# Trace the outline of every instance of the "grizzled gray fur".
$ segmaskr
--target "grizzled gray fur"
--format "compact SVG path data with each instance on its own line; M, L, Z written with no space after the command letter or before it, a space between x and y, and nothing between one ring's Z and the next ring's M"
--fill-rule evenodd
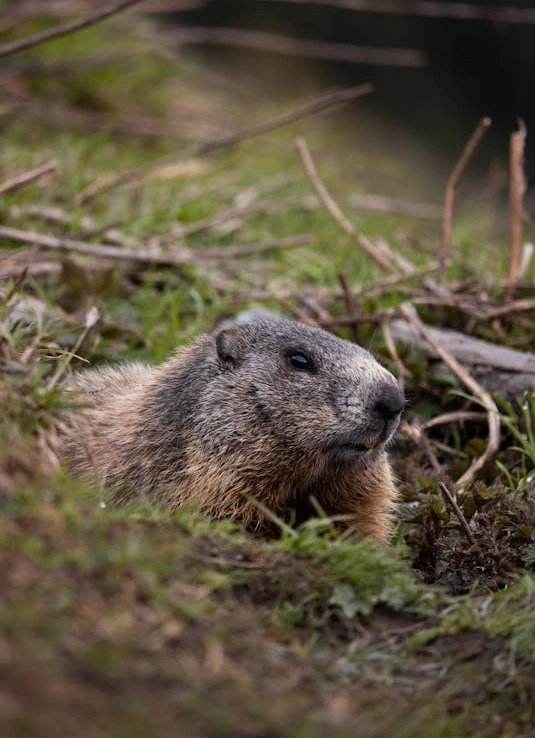
M69 414L62 426L60 452L74 472L90 476L121 500L142 492L174 509L191 500L213 517L229 517L261 531L269 526L255 499L288 522L299 523L313 512L312 498L328 515L344 515L360 535L384 541L387 536L396 496L385 447L397 428L405 400L395 378L364 349L323 330L282 318L258 317L200 337L157 369L136 363L79 372L71 379L70 388L80 409Z

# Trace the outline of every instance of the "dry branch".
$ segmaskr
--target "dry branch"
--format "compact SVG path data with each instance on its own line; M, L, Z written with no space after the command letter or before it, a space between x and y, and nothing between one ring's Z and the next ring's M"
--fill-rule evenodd
M499 449L500 437L500 423L498 409L490 394L473 378L444 346L423 323L412 305L405 303L399 307L401 312L418 333L432 348L449 369L475 397L486 410L489 433L487 448L481 456L475 459L467 470L456 482L457 489L461 489L473 478L474 474L486 464L488 460L492 458Z
M365 210L373 212L401 215L424 220L438 220L441 218L442 210L440 206L432 204L415 202L397 198L373 194L354 194L349 197L349 202L351 206L359 210Z
M314 242L315 236L311 234L303 234L299 235L291 236L268 242L248 245L232 246L222 246L218 248L210 249L195 249L193 253L195 257L202 261L218 260L222 259L252 256L270 251L309 245Z
M521 395L526 391L535 391L535 354L526 353L471 337L456 331L428 327L427 332L459 362L469 368L470 373L487 391L512 399ZM391 324L391 329L394 340L409 347L414 347L422 351L433 361L439 360L440 356L428 342L422 339L417 330L404 320L394 320ZM436 370L442 370L442 366L436 366Z
M342 8L348 11L387 14L396 14L436 18L450 18L462 20L479 20L496 23L525 24L535 25L535 10L528 7L524 8L518 7L486 5L460 2L447 2L436 0L283 0L289 3L312 5L311 4Z
M102 185L88 188L79 198L81 203L85 204L101 193L143 178L149 173L163 164L176 161L177 157L184 158L189 158L203 155L237 145L245 141L277 129L302 119L316 115L336 108L372 92L374 88L372 84L363 84L358 86L335 91L317 98L296 109L287 112L268 120L203 143L195 143L184 151L163 157L157 160L151 165L127 172L112 178Z
M130 137L151 140L159 140L166 139L174 141L183 141L184 137L162 125L160 121L155 118L137 113L121 120L115 114L84 110L53 104L50 100L45 103L31 99L18 99L3 113L7 117L23 118L49 123L60 128L78 128L84 130L101 132L104 128L109 135L120 137Z
M5 226L0 226L0 237L42 248L68 252L73 252L89 256L111 259L131 261L139 263L175 266L187 263L192 263L252 255L269 251L310 244L315 238L308 234L293 236L266 243L232 247L222 247L218 249L189 249L182 247L175 247L173 252L163 251L159 249L134 249L114 246L107 244L94 244L83 241L16 229Z
M0 196L8 192L13 192L21 189L45 175L57 169L58 163L56 160L51 160L31 170L25 172L10 179L4 181L0 186Z
M348 44L314 41L294 38L275 33L227 27L182 27L162 33L163 38L179 44L209 44L245 47L295 57L305 57L358 64L389 66L421 67L426 64L427 58L423 52L410 49L403 49L364 47Z
M355 227L346 217L338 205L332 197L321 180L307 145L303 138L299 138L296 143L305 171L321 203L346 234L356 239L364 251L384 270L399 277L400 273L382 249L377 249L373 243L367 238L358 234Z
M0 45L0 58L4 58L15 54L46 42L94 25L106 19L135 5L139 4L144 0L121 0L121 2L116 3L98 11L92 13L85 17L56 27L10 43Z
M434 452L429 439L420 425L402 420L399 431L409 436L413 441L417 445L421 448L427 457L437 477L441 480L445 479L444 472Z
M52 235L17 229L5 226L0 226L0 237L42 248L77 253L104 258L123 260L129 260L137 262L176 265L192 260L190 251L186 249L180 249L180 253L171 254L153 250L144 252L140 250L114 246L109 244L96 244L74 239L57 237Z
M389 321L384 321L382 325L383 335L385 341L385 345L389 353L397 368L398 380L403 390L404 387L404 380L412 375L411 373L404 364L401 359L398 352L393 339Z
M344 272L340 272L338 276L342 290L342 294L345 302L347 313L350 315L357 315L357 304L349 283L347 276ZM360 343L360 332L357 324L353 322L350 327L353 341L356 343Z
M434 417L422 424L422 429L425 430L441 425L462 423L466 421L481 422L486 420L486 413L475 411L468 411L460 410L441 414L441 415Z
M439 482L439 485L446 500L451 506L461 525L462 529L471 545L475 545L475 540L470 528L462 511L458 505L455 496L444 482Z
M511 134L510 149L510 256L507 294L510 299L518 281L520 267L522 244L523 199L526 187L523 164L524 164L524 152L526 135L527 131L523 121L519 121L519 130Z
M524 389L535 389L535 354L527 353L468 336L458 331L426 326L426 333L433 341L428 343L427 338L423 341L416 327L404 320L393 320L391 324L392 333L395 340L408 346L412 346L422 350L432 359L441 358L439 353L435 349L435 344L439 344L460 362L471 367L471 371L481 370L487 372L507 372L518 378L525 376L526 380L530 385ZM498 389L493 387L491 391Z
M439 256L439 281L442 286L445 281L445 276L446 268L450 258L450 247L455 190L466 167L484 134L491 124L490 118L486 117L481 119L465 146L448 179L446 186L442 222L442 232Z

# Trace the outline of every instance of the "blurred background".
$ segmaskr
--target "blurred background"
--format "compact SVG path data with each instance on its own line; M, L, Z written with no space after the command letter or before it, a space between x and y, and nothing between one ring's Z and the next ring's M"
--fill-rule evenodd
M370 80L376 87L375 95L357 103L357 114L363 125L368 124L389 151L410 145L420 147L442 168L455 159L474 126L482 116L490 116L494 124L476 164L481 170L507 161L508 138L521 117L528 128L528 170L533 147L529 134L535 111L535 8L532 2L516 2L514 6L491 0L484 2L445 2L401 0L282 0L274 2L262 0L225 1L170 0L152 8L176 41L218 68L237 84L274 96L294 94L322 85L351 85Z
M339 123L339 146L354 156L382 158L403 170L391 192L388 180L371 181L370 188L401 196L399 181L416 198L440 201L449 172L481 117L489 116L493 123L463 179L462 187L477 193L488 202L507 201L509 139L521 118L527 126L526 173L528 179L527 214L532 211L529 187L533 174L532 158L535 152L531 131L535 113L535 6L526 0L510 5L495 0L464 2L424 0L144 0L117 22L146 29L146 45L163 57L199 62L206 80L192 105L198 113L192 126L200 138L210 138L214 131L211 103L220 92L229 130L266 115L266 105L287 106L331 89L371 82L376 90L332 118ZM0 92L4 103L28 101L28 90L54 98L51 77L73 90L76 75L81 82L74 96L76 106L98 111L102 103L90 88L81 93L84 69L106 66L106 54L123 76L125 88L134 74L133 57L120 51L121 40L92 59L83 47L90 35L80 34L79 59L72 59L72 46L64 60L56 52L54 69L43 70L30 54L10 61L9 68L0 73ZM0 3L0 32L6 40L28 33L28 22L40 16L41 29L115 4L109 0L5 0ZM179 116L184 132L188 126L183 105ZM164 90L164 83L155 79L155 85ZM50 107L39 114L51 116ZM137 71L144 60L137 59ZM225 124L218 111L218 123Z

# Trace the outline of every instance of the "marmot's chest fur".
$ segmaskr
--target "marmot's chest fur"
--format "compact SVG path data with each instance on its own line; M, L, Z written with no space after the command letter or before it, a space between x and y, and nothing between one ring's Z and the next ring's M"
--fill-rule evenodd
M319 505L328 515L347 516L344 524L354 526L360 535L383 540L387 535L396 495L384 446L396 431L405 400L394 377L364 349L321 330L282 318L259 318L200 337L158 369L136 364L81 372L74 375L71 386L77 393L76 402L84 407L68 415L62 430L61 452L74 472L92 475L99 484L112 490L120 501L141 491L176 509L187 501L196 501L200 508L215 517L231 517L254 529L263 529L266 520L256 500L287 521L301 521Z

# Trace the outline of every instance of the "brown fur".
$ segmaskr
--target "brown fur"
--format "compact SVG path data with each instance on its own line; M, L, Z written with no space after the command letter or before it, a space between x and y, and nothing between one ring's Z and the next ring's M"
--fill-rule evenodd
M397 494L384 447L396 428L405 401L394 378L363 349L324 331L281 318L259 318L201 337L157 369L137 364L81 372L74 376L71 386L81 407L66 418L61 431L61 453L75 472L90 475L121 500L142 491L175 510L187 501L195 501L201 510L216 518L229 517L260 531L269 526L255 499L289 522L298 523L314 513L312 497L328 515L348 515L348 522L360 535L383 541L387 537Z

